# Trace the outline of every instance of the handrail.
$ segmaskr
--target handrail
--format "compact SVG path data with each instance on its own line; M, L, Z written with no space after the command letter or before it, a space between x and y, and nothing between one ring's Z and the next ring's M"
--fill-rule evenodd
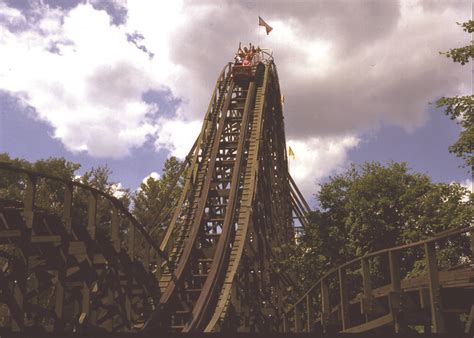
M285 315L288 314L294 310L296 305L300 303L318 286L327 278L340 270L352 265L357 262L380 255L386 253L390 252L394 252L406 249L419 246L430 243L459 234L469 232L474 230L474 226L470 226L463 228L459 229L447 230L427 239L412 243L402 245L390 248L379 250L365 255L351 260L337 267L330 270L322 277L299 298L289 309L285 311Z
M168 263L168 255L160 249L147 232L144 227L129 211L117 198L97 189L82 183L62 178L52 175L28 169L15 166L9 162L0 162L0 169L20 173L52 180L58 182L60 182L70 187L70 185L81 188L103 197L110 201L115 206L130 220L133 226L137 229L152 248Z

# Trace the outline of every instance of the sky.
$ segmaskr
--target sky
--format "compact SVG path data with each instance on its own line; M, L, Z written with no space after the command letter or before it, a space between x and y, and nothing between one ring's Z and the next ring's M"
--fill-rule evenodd
M463 67L438 53L450 48L467 45L472 38L455 24L472 18L472 0L307 0L177 1L75 0L0 0L0 151L32 161L53 156L60 156L82 164L82 171L101 165L107 165L114 171L111 179L134 191L146 176L159 173L166 158L170 156L185 157L197 136L217 77L224 65L232 60L239 43L253 43L272 50L285 100L284 109L287 144L294 150L295 158L289 160L290 172L312 206L320 183L343 171L352 163L360 164L366 161L407 161L410 169L430 175L435 182L458 182L472 188L472 177L448 148L456 139L461 129L433 104L440 96L472 94L472 71L469 65ZM274 28L267 37L263 27L257 26L259 15Z

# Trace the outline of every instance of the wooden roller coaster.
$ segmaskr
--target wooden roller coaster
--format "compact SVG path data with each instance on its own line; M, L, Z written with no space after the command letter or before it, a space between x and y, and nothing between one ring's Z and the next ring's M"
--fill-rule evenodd
M13 166L8 163L0 163L2 175L16 176L22 202L4 198L0 202L0 321L8 331L44 330L50 332L214 332L218 331L251 332L279 331L284 332L358 332L374 330L404 331L411 325L422 325L425 331L443 332L456 326L449 321L450 315L468 312L465 331L472 333L474 272L471 257L466 257L464 266L445 267L441 272L437 267L436 250L438 244L458 236L464 240L472 235L472 227L449 232L422 242L377 252L347 263L330 272L298 300L292 293L293 279L276 267L282 253L277 248L295 240L295 218L303 227L307 225L308 206L288 172L282 105L277 71L272 56L262 51L247 69L228 63L219 75L200 133L183 166L184 188L160 243L151 234L157 230L138 222L116 198L83 184ZM410 279L403 278L399 263L400 251L421 246L426 254L426 273ZM388 261L389 282L374 286L371 267L375 261L383 262ZM36 193L39 185L50 186L61 199L48 207L38 203ZM86 214L80 215L76 209L80 202L74 198L78 193L87 196ZM348 272L358 264L362 280L358 285ZM99 221L97 211L99 203L108 205L106 217ZM462 301L450 302L442 297L459 296Z

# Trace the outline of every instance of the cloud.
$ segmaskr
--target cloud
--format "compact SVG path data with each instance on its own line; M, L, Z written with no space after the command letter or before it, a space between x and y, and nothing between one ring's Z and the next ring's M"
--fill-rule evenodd
M314 193L318 190L317 184L325 177L329 174L343 170L347 162L347 154L348 150L357 146L361 140L352 136L348 136L341 138L311 138L305 141L288 139L287 145L293 150L295 156L289 158L289 169L290 173L304 195L309 200Z
M191 147L198 136L202 122L200 121L185 121L178 119L161 119L156 135L155 148L158 150L168 150L172 156L175 156L183 160L189 152Z
M160 179L161 175L159 173L155 172L151 172L150 174L145 177L142 181L142 183L146 184L149 178L151 178L156 181Z
M111 186L111 192L113 196L119 199L126 195L126 190L120 182L119 183L113 184Z
M469 43L470 38L454 22L468 19L467 7L458 2L347 0L286 2L280 1L196 1L146 2L115 0L106 3L93 0L71 8L52 6L37 1L28 11L20 11L0 1L0 42L2 53L0 67L0 88L21 99L24 105L33 107L37 118L47 122L53 127L54 135L71 151L83 151L98 157L124 157L150 139L158 151L165 150L181 158L186 155L198 133L220 68L230 61L239 41L258 43L273 50L285 101L285 117L286 133L297 156L292 169L296 180L307 186L345 165L347 151L357 145L367 131L389 123L412 131L426 123L429 102L441 95L455 94L469 87L469 72L438 54L440 50ZM168 93L180 103L171 114L155 101L144 99L149 92ZM256 20L259 14L275 28L269 36L264 35Z
M54 137L60 139L69 151L86 151L92 156L116 158L125 156L135 147L140 147L155 131L153 116L158 110L157 105L142 101L142 94L148 90L161 87L152 77L153 72L148 56L130 43L120 28L110 25L108 15L103 11L95 10L91 5L80 5L68 12L43 8L43 15L37 22L37 28L11 32L7 26L0 26L0 43L2 47L2 61L0 65L0 88L20 98L25 104L34 108L38 118L51 124L54 129Z
M471 179L467 179L459 183L461 186L465 188L472 193L474 192L473 185L473 181Z

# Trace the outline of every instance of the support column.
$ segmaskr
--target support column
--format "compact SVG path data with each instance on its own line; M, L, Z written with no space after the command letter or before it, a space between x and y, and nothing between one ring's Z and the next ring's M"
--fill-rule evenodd
M442 311L442 307L440 293L440 286L438 268L436 255L435 242L425 243L425 252L428 271L429 284L430 300L431 314L433 330L434 333L445 333L445 326Z

